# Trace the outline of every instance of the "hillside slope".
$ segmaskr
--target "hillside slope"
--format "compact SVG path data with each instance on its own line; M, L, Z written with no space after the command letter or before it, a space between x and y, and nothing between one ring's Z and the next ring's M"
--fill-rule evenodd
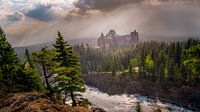
M65 105L60 103L51 101L49 98L43 95L36 93L17 93L13 94L10 94L5 97L1 98L0 99L0 112L106 112L100 109L90 109L90 110L86 108L78 106L74 107L68 106L70 105Z

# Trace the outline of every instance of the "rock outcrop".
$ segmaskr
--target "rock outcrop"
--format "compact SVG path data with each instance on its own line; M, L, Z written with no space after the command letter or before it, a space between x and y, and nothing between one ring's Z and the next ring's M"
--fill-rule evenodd
M106 112L104 111L96 111L95 109L91 110L87 109L88 108L78 106L74 107L57 102L54 102L49 99L49 98L44 95L42 95L38 93L14 93L12 94L8 94L6 97L0 98L0 112Z

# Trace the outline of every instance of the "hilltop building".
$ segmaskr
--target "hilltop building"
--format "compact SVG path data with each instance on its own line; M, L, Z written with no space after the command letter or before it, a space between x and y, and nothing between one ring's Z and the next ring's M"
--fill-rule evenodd
M98 47L107 47L111 46L109 47L125 46L134 44L138 42L139 42L139 35L137 31L136 30L133 32L132 32L128 35L118 35L115 30L110 30L109 33L104 36L103 32L100 37L99 37L97 41L98 45Z

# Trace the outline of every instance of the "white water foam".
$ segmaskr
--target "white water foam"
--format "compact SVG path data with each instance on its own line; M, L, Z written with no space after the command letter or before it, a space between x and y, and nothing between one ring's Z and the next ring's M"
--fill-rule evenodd
M133 112L135 104L139 101L141 104L142 108L144 112L153 112L154 109L160 108L162 111L163 112L169 112L169 110L175 112L192 112L194 111L188 110L183 108L169 103L165 103L158 101L156 101L152 99L150 99L144 96L132 95L122 94L124 95L109 95L106 93L104 93L95 88L91 87L88 86L86 92L82 94L83 96L83 97L88 99L92 102L92 106L97 107L103 108L109 112ZM139 97L136 97L137 96Z

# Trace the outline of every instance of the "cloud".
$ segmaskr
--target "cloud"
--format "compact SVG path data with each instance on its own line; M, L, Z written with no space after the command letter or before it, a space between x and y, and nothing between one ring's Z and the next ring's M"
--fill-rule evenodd
M78 12L81 14L87 13L88 11L93 10L98 10L104 12L112 11L113 10L125 5L132 3L139 3L143 1L144 0L78 0L78 1L74 3L74 5L77 9L78 7Z
M7 17L7 21L14 22L22 20L23 16L23 15L17 12L16 12L12 15L8 15Z
M81 15L88 14L88 12L95 10L105 13L107 13L122 7L128 5L132 4L136 4L145 3L151 5L160 5L161 3L165 3L170 2L174 4L185 3L199 5L200 3L200 1L198 0L79 0L75 2L74 1L74 6L78 9L72 12L75 13L77 13Z
M39 41L38 39L42 37L41 36L37 37L30 38L26 38L30 35L32 35L32 33L37 32L37 31L42 29L48 26L48 24L49 23L45 22L33 20L23 20L25 21L21 21L15 22L6 26L7 27L3 27L3 28L5 31L7 35L8 40L15 46L16 45L22 45L28 43L26 44L31 44L33 39L36 38L37 38L37 39L38 43ZM29 39L28 40L28 41L25 40Z
M39 4L41 5L38 5L33 9L29 11L26 13L24 14L28 17L42 21L49 21L54 20L58 17L56 17L56 13L53 11L52 10L52 6L50 5L46 5L48 6L43 5Z
M0 21L1 21L0 25L5 31L7 35L8 40L15 46L16 45L27 44L32 44L31 40L33 40L36 38L38 43L38 37L33 37L32 39L26 38L30 35L35 32L38 32L38 30L44 29L49 26L55 22L65 18L67 9L71 4L72 6L72 0L68 3L69 0L53 0L49 1L43 0L36 0L38 1L32 0L0 0ZM50 40L47 37L46 41ZM41 38L41 35L37 36ZM26 39L27 40L29 41L27 43Z
M9 40L15 45L21 45L19 46L41 43L51 41L53 41L55 37L58 30L62 32L66 39L82 38L89 37L97 38L102 32L107 33L109 29L115 29L120 34L128 34L132 30L136 29L140 33L140 37L143 38L146 36L149 40L153 39L149 36L154 36L158 35L161 36L160 40L162 40L162 37L168 37L169 41L174 36L188 36L199 35L200 23L199 21L200 17L199 7L198 6L199 2L196 0L129 0L77 0L73 3L76 0L71 0L70 4L74 5L69 7L68 9L69 1L67 5L66 4L68 0L54 0L48 1L44 0L39 0L35 3L28 0L31 3L27 3L24 8L21 2L19 6L13 5L14 9L21 9L16 11L15 10L11 11L8 7L9 10L3 11L0 8L0 19L5 18L2 20L13 24L5 24L4 28L8 35ZM44 1L42 2L37 2L39 1Z

